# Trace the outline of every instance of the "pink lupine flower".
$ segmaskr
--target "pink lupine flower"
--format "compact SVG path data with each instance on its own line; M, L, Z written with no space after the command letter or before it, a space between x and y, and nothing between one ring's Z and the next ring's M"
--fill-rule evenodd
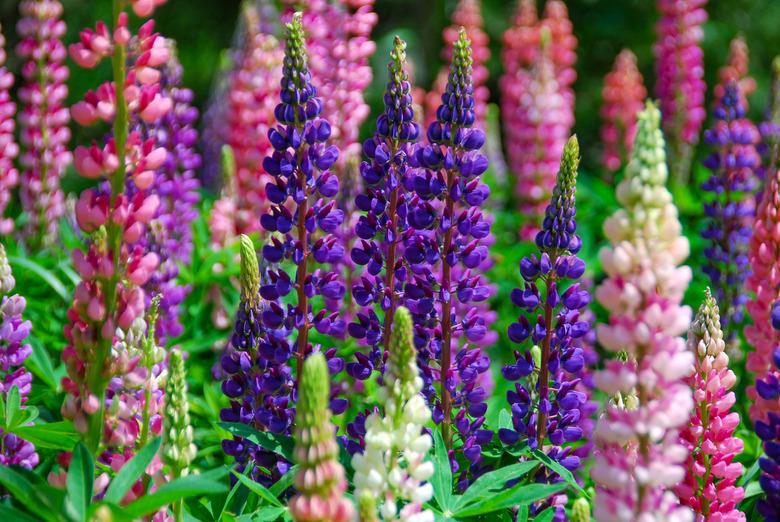
M596 298L609 312L609 324L598 324L597 337L604 349L615 354L623 352L627 357L610 359L595 376L595 385L612 397L594 431L595 459L591 475L596 484L594 519L604 522L663 521L691 521L693 512L680 506L671 489L684 479L687 450L679 441L678 431L687 424L694 404L686 380L693 370L693 357L680 337L690 326L690 308L680 305L692 271L681 264L690 252L688 242L682 232L676 209L665 186L668 177L663 137L659 128L661 113L650 103L647 109L639 114L634 150L623 181L617 187L617 198L623 207L606 220L603 229L611 245L602 249L599 256L608 278L596 289Z
M688 451L688 458L685 465L686 473L684 481L674 488L682 505L688 505L694 512L696 522L715 520L723 522L745 522L745 514L737 510L736 506L744 498L744 489L735 485L743 472L743 466L732 459L743 450L742 440L734 436L734 430L740 423L739 413L730 411L736 400L734 392L730 391L736 382L736 377L730 369L717 304L707 288L704 300L688 333L688 349L695 355L694 372L687 380L693 391L694 410L689 423L681 432L681 441Z
M660 102L663 115L663 125L669 144L670 155L669 159L672 175L686 181L689 173L692 149L698 143L700 130L706 115L704 107L705 91L703 53L699 44L703 37L702 25L708 17L704 7L708 0L656 0L661 17L656 27L658 37L655 48L657 80L655 90Z
M780 228L777 224L780 220L780 172L771 172L767 178L765 188L757 210L749 245L750 273L746 281L746 289L753 294L752 299L746 305L748 315L752 320L752 324L745 327L744 331L748 344L754 349L747 354L746 368L754 375L756 382L766 379L775 374L773 352L780 342L780 332L772 327L771 316L773 304L780 299L780 272L777 267L777 260L780 256ZM768 412L780 413L780 404L776 399L770 400L764 399L757 393L755 384L747 388L747 395L754 401L749 413L752 421L767 421Z
M642 76L637 67L636 57L630 50L625 49L617 56L612 71L605 76L602 92L603 102L601 113L604 123L601 130L601 136L604 146L603 165L610 171L615 171L627 162L632 150L636 129L636 114L642 110L647 93L644 85Z
M23 0L19 6L22 17L16 28L22 39L16 49L18 55L26 61L22 68L23 83L19 90L19 97L23 104L19 117L21 142L25 150L19 159L22 166L20 196L24 210L29 219L24 230L24 235L33 247L51 243L56 237L58 222L65 212L63 192L60 188L60 180L72 158L67 146L70 136L68 125L70 118L69 111L65 105L68 89L65 83L70 73L64 62L67 52L61 41L66 29L65 23L61 20L63 9L59 0Z
M731 40L729 54L726 64L719 69L718 76L719 83L714 87L714 106L717 106L724 95L726 91L726 87L729 83L734 82L738 84L741 101L746 110L748 106L747 99L756 89L756 83L754 79L749 76L749 50L746 42L740 35Z
M0 26L0 234L6 235L11 233L15 227L12 219L4 217L5 211L11 199L11 193L18 183L19 175L14 165L14 161L20 150L14 138L16 105L11 98L10 91L14 83L14 75L4 66L6 59L5 40Z

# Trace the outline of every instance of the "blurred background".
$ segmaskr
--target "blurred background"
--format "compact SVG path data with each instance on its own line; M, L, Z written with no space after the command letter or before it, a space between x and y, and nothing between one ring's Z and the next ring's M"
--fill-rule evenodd
M602 80L610 68L617 53L624 47L631 49L638 57L640 69L651 92L655 81L652 51L657 13L654 0L565 0L579 43L577 65L575 130L583 144L585 166L595 168L599 158L598 135ZM241 0L170 0L155 15L158 30L164 35L176 39L185 73L184 83L196 92L196 104L202 108L207 102L222 54L232 42ZM703 43L707 85L714 85L718 69L727 56L729 42L736 34L742 34L750 49L750 74L756 79L758 88L751 98L751 110L757 118L765 108L771 59L780 52L780 0L710 0L706 8L709 14ZM448 24L457 0L376 0L375 9L379 16L379 22L373 34L379 48L373 58L375 77L367 98L375 110L380 103L384 77L375 73L384 69L393 35L398 34L407 40L409 57L414 61L416 84L427 89L431 85L441 64L442 30ZM490 81L491 101L498 103L497 82L501 72L500 53L501 36L510 23L516 4L515 0L482 0L485 28L491 39ZM63 0L68 28L67 42L75 41L80 29L94 25L94 21L109 14L109 2L98 0ZM11 49L16 41L14 28L18 15L18 0L0 0L0 19ZM76 101L104 72L79 71L78 77L70 79L71 99ZM10 69L18 71L18 58L10 54ZM368 118L364 134L369 134L374 118Z

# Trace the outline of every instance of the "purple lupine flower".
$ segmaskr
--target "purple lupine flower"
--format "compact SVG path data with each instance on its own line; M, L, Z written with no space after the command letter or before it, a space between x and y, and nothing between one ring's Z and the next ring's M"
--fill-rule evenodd
M160 295L159 316L155 331L160 341L181 335L183 328L179 320L180 306L190 289L179 284L176 279L179 274L179 263L190 264L192 251L192 223L197 216L197 204L200 198L198 191L200 184L194 172L201 166L201 158L194 148L199 135L194 126L198 117L198 110L191 105L194 96L192 90L181 87L183 69L172 48L168 64L161 69L160 82L162 94L171 100L172 108L163 118L152 123L146 123L138 117L135 123L135 129L140 131L144 138L154 138L159 146L167 149L167 157L156 173L154 185L147 191L157 195L160 202L155 218L150 222L142 244L147 251L156 253L160 262L158 269L144 286L148 306L153 296ZM167 41L168 46L173 47L173 41Z
M708 222L701 235L708 243L704 251L707 261L703 269L712 282L714 296L721 307L721 323L726 334L727 352L731 358L740 357L736 325L740 324L744 317L744 306L748 298L742 288L749 271L748 246L755 209L756 170L762 162L756 148L760 138L758 129L746 118L737 83L733 82L727 85L723 98L714 111L715 123L704 134L704 141L713 147L713 152L705 159L704 164L712 173L708 180L702 184L702 189L714 195L704 206Z
M539 256L533 254L522 259L519 266L525 285L512 291L511 301L525 313L509 326L508 334L511 341L524 346L523 351L515 351L516 363L503 367L502 374L508 381L520 381L507 394L512 413L513 429L501 429L498 436L504 444L513 445L520 441L532 448L541 450L572 472L580 466L581 460L573 445L582 439L590 408L587 395L580 386L585 364L585 355L582 345L590 331L589 321L584 313L590 299L589 292L578 282L585 270L585 262L577 256L582 243L576 232L575 209L576 178L579 159L579 149L576 137L571 137L564 149L556 184L551 201L547 208L541 231L537 233L536 244L540 252ZM544 472L543 481L557 481L561 478L550 472Z
M25 299L17 294L9 295L15 285L4 247L0 244L0 292L4 294L0 303L0 394L5 400L11 388L16 387L23 405L31 391L32 375L24 368L24 362L32 353L32 347L26 342L31 330L31 323L22 317L26 304ZM16 465L31 469L38 465L39 459L33 444L10 433L3 433L0 429L0 465Z
M355 227L356 242L351 251L351 259L357 265L365 267L361 276L352 286L352 295L361 310L348 328L351 335L372 347L369 356L358 352L356 361L347 365L347 372L355 379L366 380L375 368L382 371L384 353L388 350L390 328L397 306L404 304L404 287L409 270L402 251L404 238L411 232L406 222L407 204L411 195L406 188L411 168L407 162L419 135L419 125L415 123L410 84L405 68L406 63L405 42L396 36L388 68L389 79L384 97L385 110L377 119L375 136L364 143L363 149L367 159L359 166L365 189L355 198L355 205L362 213ZM376 312L382 310L383 318Z
M765 419L755 421L755 432L763 442L764 455L759 460L761 472L759 483L764 492L764 497L757 502L757 511L768 521L775 521L780 520L780 410L768 411ZM764 380L756 383L757 392L762 399L777 403L780 393L780 346L774 350L773 359L775 370L768 375ZM774 330L780 331L780 302L776 302L772 307L771 322Z
M407 181L407 188L416 192L408 203L407 222L415 231L405 239L404 256L411 268L405 287L405 301L414 318L415 336L424 383L423 392L431 405L435 422L441 423L445 442L451 450L456 432L463 444L461 450L470 465L462 471L459 481L461 488L468 485L468 471L478 472L482 461L481 446L492 440L492 432L482 429L485 417L487 392L481 385L480 376L489 370L489 360L477 344L487 333L484 319L472 308L465 314L457 314L461 306L485 301L490 293L479 268L489 255L484 241L490 231L490 225L479 208L489 196L489 188L479 179L488 167L487 158L479 152L485 140L484 131L472 127L475 121L473 87L471 73L472 62L470 42L462 29L454 48L449 77L436 118L427 131L429 144L417 149L413 159L416 169ZM451 451L452 469L457 471L461 468Z
M264 312L279 303L264 301L261 292L260 272L253 243L248 236L241 235L241 299L229 345L220 362L224 377L221 390L228 398L231 405L220 412L220 418L223 422L242 423L263 431L279 434L290 434L294 411L291 396L294 385L292 372L288 364L289 349L285 350L285 330L268 330L263 324L262 317ZM223 451L237 460L237 468L242 472L249 462L256 464L251 474L254 480L269 485L288 471L290 464L279 456L242 438L238 437L222 441Z

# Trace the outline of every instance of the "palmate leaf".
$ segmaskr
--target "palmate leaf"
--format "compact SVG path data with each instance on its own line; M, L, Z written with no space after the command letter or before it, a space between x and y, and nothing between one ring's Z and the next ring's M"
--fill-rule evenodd
M510 489L483 499L455 513L455 516L462 518L486 514L507 509L513 506L522 505L528 505L547 498L567 488L566 483L544 484L533 483L535 484L519 484Z
M548 468L557 474L570 486L574 489L582 496L589 499L590 495L578 484L573 474L563 466L538 449L535 449L531 451L529 455L543 464Z
M470 504L481 501L482 499L493 496L498 491L504 490L507 482L511 480L518 479L539 466L539 463L532 461L526 461L504 467L483 475L478 478L466 491L463 495L455 497L452 510L456 513L465 508Z
M40 448L67 451L73 448L75 444L79 441L79 435L75 430L72 421L59 421L61 422L45 423L39 424L32 426L21 426L14 429L13 433L26 440Z

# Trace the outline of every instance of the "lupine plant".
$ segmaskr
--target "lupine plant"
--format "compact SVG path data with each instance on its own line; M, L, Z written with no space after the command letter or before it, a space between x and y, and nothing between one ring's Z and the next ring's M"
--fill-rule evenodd
M774 404L773 408L766 413L766 417L755 421L755 431L763 443L764 455L759 461L761 472L759 482L766 497L758 501L758 511L764 520L771 521L780 519L780 455L780 414L777 407L780 394L780 348L775 347L773 354L773 366L764 379L757 382L757 390L762 400ZM780 332L780 303L774 302L772 306L771 317L771 326L776 332Z
M12 197L12 191L18 183L19 174L13 162L19 153L19 149L14 134L16 125L14 117L16 113L16 105L11 98L10 93L15 81L14 76L5 66L7 55L5 48L5 39L2 28L0 26L0 233L8 234L14 230L14 220L3 216Z

